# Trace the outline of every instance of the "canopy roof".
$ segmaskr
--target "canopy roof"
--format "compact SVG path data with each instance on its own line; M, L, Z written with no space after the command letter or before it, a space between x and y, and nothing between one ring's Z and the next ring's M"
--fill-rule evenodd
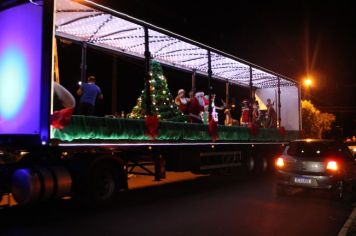
M252 78L253 86L259 88L266 88L277 87L279 78L281 87L286 86L297 86L296 82L283 76L218 50L163 29L132 17L105 7L88 0L81 1L63 0L57 0L55 21L56 31L56 35L77 41L86 42L91 45L142 58L144 58L145 44L144 28L148 27L149 43L149 49L153 59L158 61L163 64L190 71L194 70L198 73L207 75L208 69L208 51L210 51L211 59L212 76L217 79L244 86L249 86L250 78L250 66L252 70Z

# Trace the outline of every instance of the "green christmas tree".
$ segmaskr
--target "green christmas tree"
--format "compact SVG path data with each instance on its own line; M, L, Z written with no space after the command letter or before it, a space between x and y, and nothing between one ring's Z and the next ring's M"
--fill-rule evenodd
M151 105L151 114L156 115L160 120L179 121L185 122L188 118L180 111L178 107L174 102L173 98L169 90L166 78L163 75L163 71L162 67L159 63L155 61L151 61L151 78L150 83ZM137 99L137 103L134 107L129 115L129 118L138 119L142 119L145 117L146 105L146 99L147 95L146 93L146 89L144 88L141 93L141 96Z

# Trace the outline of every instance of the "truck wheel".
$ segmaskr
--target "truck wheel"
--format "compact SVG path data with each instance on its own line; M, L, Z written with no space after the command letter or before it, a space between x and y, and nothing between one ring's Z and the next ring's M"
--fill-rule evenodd
M269 165L267 164L269 164L266 158L267 157L261 157L261 169L262 173L267 173L268 171Z
M96 203L103 203L108 202L113 199L119 190L119 180L118 173L111 166L107 165L101 165L94 168L90 173L88 187L89 185L89 196L90 200Z
M252 174L255 170L255 164L256 166L255 157L253 156L247 156L246 160L245 161L245 168L247 172L247 173Z

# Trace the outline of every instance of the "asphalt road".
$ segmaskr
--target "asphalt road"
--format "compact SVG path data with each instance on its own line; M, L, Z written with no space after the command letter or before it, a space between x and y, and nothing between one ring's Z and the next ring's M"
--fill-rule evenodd
M45 204L35 207L24 207L0 211L0 235L74 235L78 236L85 235L198 235L330 235L337 235L351 211L352 198L342 202L332 202L318 193L300 192L294 193L290 196L282 198L275 196L274 176L241 180L241 178L228 176L216 176L212 177L200 177L193 180L146 188L136 189L122 195L118 201L105 207L98 208L81 206L70 201L53 204Z

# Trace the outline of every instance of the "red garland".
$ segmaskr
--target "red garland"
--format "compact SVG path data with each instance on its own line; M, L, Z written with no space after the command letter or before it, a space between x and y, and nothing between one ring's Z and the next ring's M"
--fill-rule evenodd
M155 139L158 135L158 129L159 121L157 116L156 115L154 116L147 116L145 120L145 125L146 129L145 131L145 135L151 137L149 138Z
M285 136L286 135L286 131L284 127L285 126L281 126L279 129L279 133L281 136Z
M258 132L258 126L256 124L252 123L250 123L248 127L249 127L250 134L253 136L256 136Z
M60 129L62 129L69 124L71 120L72 114L74 110L73 108L65 108L58 111L56 111L51 115L50 120L50 124L51 124L53 128Z
M210 137L211 135L212 141L216 141L219 137L218 136L218 127L217 122L213 119L211 117L210 121L209 119L208 130Z

